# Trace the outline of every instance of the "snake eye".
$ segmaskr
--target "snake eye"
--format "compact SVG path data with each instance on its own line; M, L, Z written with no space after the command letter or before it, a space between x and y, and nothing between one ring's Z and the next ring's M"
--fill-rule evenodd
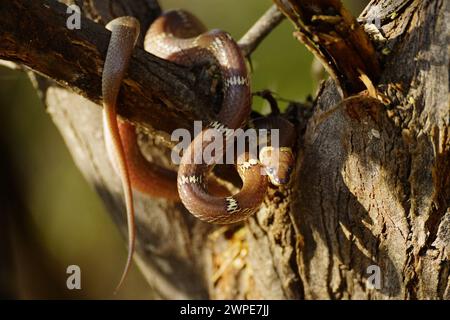
M287 169L287 175L290 175L292 173L293 169L294 168L290 167Z
M268 167L267 170L268 174L272 175L274 172L274 168L272 167Z

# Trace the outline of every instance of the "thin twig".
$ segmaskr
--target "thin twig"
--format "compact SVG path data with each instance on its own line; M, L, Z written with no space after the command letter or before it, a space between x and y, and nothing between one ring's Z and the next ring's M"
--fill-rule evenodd
M238 42L245 56L249 56L258 46L267 35L282 22L285 17L278 9L276 5L272 5L258 20L246 33Z

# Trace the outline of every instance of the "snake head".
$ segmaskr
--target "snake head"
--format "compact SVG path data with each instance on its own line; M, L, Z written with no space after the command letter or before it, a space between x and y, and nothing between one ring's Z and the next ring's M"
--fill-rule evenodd
M259 156L260 161L264 168L272 184L276 186L285 185L289 183L290 177L295 164L295 159L291 148L287 147L274 148L274 147L269 146L261 149Z

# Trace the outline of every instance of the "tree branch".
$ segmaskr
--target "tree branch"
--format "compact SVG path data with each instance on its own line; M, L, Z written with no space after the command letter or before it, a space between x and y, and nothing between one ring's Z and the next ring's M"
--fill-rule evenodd
M20 63L49 78L96 103L101 105L101 76L104 59L108 45L110 32L102 26L82 17L81 30L70 30L65 26L69 16L66 5L50 0L7 0L0 3L0 18L3 23L0 36L3 40L0 44L0 58ZM213 117L214 98L210 93L211 79L205 73L195 74L188 69L158 58L146 52L141 48L137 48L133 54L128 73L119 96L118 112L120 116L148 129L162 131L169 133L178 128L191 128L192 121L200 119L207 121ZM273 6L249 31L241 41L245 54L250 54L257 46L284 17ZM142 29L146 30L145 23Z
M281 23L285 17L278 9L274 4L258 20L246 33L239 41L238 43L242 50L245 56L248 56L254 51L267 35Z
M81 30L70 30L65 26L68 16L65 5L51 0L9 0L0 2L0 18L2 25L0 32L0 58L21 63L96 103L101 105L101 78L103 63L108 45L110 32L102 26L82 17ZM146 52L141 48L136 48L119 99L118 111L120 115L147 128L171 132L177 128L190 128L193 119L208 119L212 114L211 97L205 89L210 87L207 79L200 78L187 69L156 57Z

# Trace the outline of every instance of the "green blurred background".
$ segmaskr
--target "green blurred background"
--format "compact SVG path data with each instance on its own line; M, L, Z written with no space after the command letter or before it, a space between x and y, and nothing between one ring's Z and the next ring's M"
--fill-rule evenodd
M114 296L112 292L119 278L126 259L126 249L124 241L107 214L97 194L90 188L76 168L59 134L25 74L0 67L0 242L0 298L12 298L31 299L35 298L132 299L143 299L156 298L135 266L119 295ZM287 99L301 101L314 91L314 85L311 76L312 55L292 37L293 26L285 20L261 45L252 56L253 73L252 78L253 90L270 89ZM238 40L243 34L271 4L271 0L160 0L163 9L184 8L194 13L210 28L220 28L229 32ZM81 266L82 290L69 291L66 287L66 267L73 264ZM344 1L356 15L360 13L366 1ZM260 109L267 107L257 99L253 108Z

